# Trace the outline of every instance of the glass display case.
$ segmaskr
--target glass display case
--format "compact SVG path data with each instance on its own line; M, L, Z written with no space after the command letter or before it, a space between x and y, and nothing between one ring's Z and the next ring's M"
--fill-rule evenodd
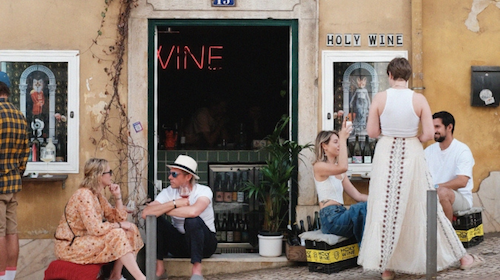
M339 130L343 119L337 117L340 111L352 121L353 131L348 140L350 158L348 175L363 178L370 178L371 162L375 149L377 139L370 138L367 133L366 128L368 113L371 101L376 94L389 88L388 77L386 71L388 63L395 57L407 57L407 51L324 51L322 59L323 63L323 130Z
M9 100L26 116L28 127L30 154L26 172L31 173L78 173L79 143L79 120L78 116L79 106L79 51L59 51L21 50L23 51L3 50L0 53L0 70L5 72L9 75L11 82L11 93ZM45 153L46 147L49 147L50 152Z
M215 224L217 231L217 238L219 243L219 247L225 252L246 252L254 249L257 244L257 233L261 226L263 217L263 213L260 204L253 198L249 197L248 192L243 191L246 182L258 183L261 179L260 169L263 164L218 164L209 164L209 185L212 189L214 194L213 204L215 215Z

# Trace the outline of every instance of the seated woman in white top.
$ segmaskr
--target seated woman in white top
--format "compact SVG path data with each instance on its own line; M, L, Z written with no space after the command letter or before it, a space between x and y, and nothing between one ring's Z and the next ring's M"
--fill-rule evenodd
M333 234L349 238L354 235L360 245L364 228L366 213L366 203L368 196L359 192L353 185L347 177L345 173L348 167L347 156L347 139L352 129L351 127L346 128L345 119L341 130L338 134L336 131L321 131L317 136L315 144L315 149L316 159L313 165L315 183L319 201L321 229L324 234ZM347 210L343 204L343 191L360 203L353 204Z

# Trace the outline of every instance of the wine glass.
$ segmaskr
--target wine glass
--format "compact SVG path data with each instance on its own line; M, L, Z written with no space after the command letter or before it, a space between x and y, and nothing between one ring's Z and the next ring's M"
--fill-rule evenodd
M44 162L45 162L46 166L46 171L49 172L49 162L50 162L54 159L48 156L47 155L46 151L44 151L41 155L40 160ZM44 175L41 177L48 178L52 177L54 176L48 173Z
M188 184L184 184L179 187L179 194L182 198L186 198L189 197L190 193L191 193L191 189L189 188Z

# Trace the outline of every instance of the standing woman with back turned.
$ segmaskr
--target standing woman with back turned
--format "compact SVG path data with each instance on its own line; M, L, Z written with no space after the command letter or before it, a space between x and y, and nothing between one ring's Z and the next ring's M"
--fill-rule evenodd
M434 132L431 110L425 97L407 88L407 82L412 72L411 66L405 58L395 58L388 64L387 71L391 88L376 94L370 107L367 126L368 135L373 138L380 137L376 147L371 175L366 222L363 241L358 258L358 264L362 265L365 271L377 271L382 273L382 280L394 279L396 271L411 274L426 274L427 199L427 190L434 190L432 180L425 159L421 142L432 140ZM448 268L460 260L462 270L481 264L481 258L467 254L450 222L446 217L440 204L437 203L437 271ZM422 133L418 136L419 124L422 128Z

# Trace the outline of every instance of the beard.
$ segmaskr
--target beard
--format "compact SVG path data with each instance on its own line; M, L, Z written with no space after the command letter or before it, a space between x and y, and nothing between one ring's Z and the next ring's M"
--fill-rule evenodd
M442 136L438 134L436 134L434 135L434 139L436 142L440 142L439 143L444 141L446 138L445 136Z

